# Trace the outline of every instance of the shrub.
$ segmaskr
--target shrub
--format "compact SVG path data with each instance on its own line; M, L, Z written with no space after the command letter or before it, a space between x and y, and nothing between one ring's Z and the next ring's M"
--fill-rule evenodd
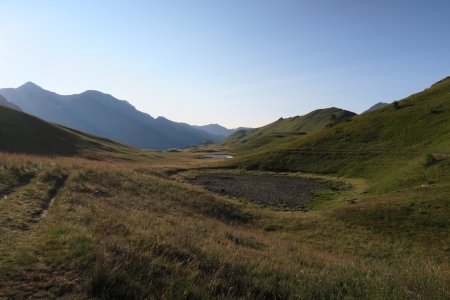
M397 110L401 108L401 107L398 101L394 101L393 104L394 108Z
M428 167L435 164L438 160L436 157L431 154L427 154L426 156L425 167Z

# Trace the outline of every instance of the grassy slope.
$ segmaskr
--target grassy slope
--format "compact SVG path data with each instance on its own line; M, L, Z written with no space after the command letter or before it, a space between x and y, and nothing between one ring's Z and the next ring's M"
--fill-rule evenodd
M137 156L138 152L124 145L102 138L47 122L35 117L22 112L5 107L0 106L0 151L4 151L14 153L19 153L57 156L78 156L95 159L109 158L128 159L132 156Z
M353 118L348 122L344 122L307 136L303 136L287 142L272 143L262 151L255 153L250 153L241 160L240 166L250 169L281 170L299 171L315 173L335 173L341 175L370 178L380 183L378 189L387 190L399 186L403 186L449 179L450 131L450 78L434 85L425 91L418 93L398 102L398 106L390 105L381 109ZM430 152L438 160L425 167L427 156Z
M234 151L240 151L251 150L253 151L257 148L270 144L274 142L287 141L291 140L301 135L318 131L326 127L327 125L342 121L355 115L354 113L336 108L328 108L326 109L319 109L305 115L285 119L281 118L275 122L259 128L239 131L228 137L224 143L226 145L234 145Z

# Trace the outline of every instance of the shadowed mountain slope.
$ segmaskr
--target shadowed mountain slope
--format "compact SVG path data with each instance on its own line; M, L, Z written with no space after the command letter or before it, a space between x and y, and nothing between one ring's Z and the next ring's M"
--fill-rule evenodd
M114 154L125 153L129 154L135 150L125 146L111 141L57 125L49 123L38 118L8 107L0 106L0 151L51 156L55 155L62 156L73 156L75 155L84 157L95 158L98 154L103 153L114 156Z
M210 133L211 134L216 136L222 139L227 137L233 133L235 132L235 130L226 128L218 124L207 124L209 125L196 126L198 125L193 125L195 128L204 130Z
M220 137L218 138L223 139L240 130L248 130L252 128L249 128L241 127L233 129L229 129L218 124L210 124L208 125L197 126L195 124L193 127L204 130L215 136Z
M21 109L17 106L10 102L5 98L1 95L0 96L0 106L8 107L14 109L21 111Z

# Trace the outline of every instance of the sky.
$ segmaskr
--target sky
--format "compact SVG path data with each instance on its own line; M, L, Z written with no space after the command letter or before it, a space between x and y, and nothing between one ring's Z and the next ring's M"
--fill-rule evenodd
M422 90L450 73L450 0L380 0L376 1L350 0L162 0L125 1L107 0L0 0L0 87L17 87L28 81L60 94L74 94L89 90L98 90L128 101L138 109L154 117L163 116L175 121L198 125L218 123L229 128L241 126L258 127L284 117L303 115L315 109L334 106L359 113L380 101L391 102Z

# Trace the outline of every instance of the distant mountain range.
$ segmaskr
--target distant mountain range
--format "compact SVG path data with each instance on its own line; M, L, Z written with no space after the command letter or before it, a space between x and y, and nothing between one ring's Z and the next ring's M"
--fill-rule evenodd
M223 139L231 135L237 131L244 130L248 130L252 128L244 127L240 127L233 129L229 129L222 126L218 124L211 124L207 125L199 126L193 125L193 127L204 130L208 132L213 135L220 137Z
M10 102L4 97L1 94L0 96L0 106L8 107L13 109L21 111L21 109L17 106Z
M91 90L80 94L68 95L60 95L42 88L31 82L27 83L17 88L8 88L0 89L0 95L5 96L0 101L9 107L20 108L25 112L43 119L85 132L104 137L139 148L162 150L201 144L207 142L216 142L223 139L226 135L215 133L183 123L177 123L162 117L154 118L147 114L139 111L126 101L117 99L110 95Z

